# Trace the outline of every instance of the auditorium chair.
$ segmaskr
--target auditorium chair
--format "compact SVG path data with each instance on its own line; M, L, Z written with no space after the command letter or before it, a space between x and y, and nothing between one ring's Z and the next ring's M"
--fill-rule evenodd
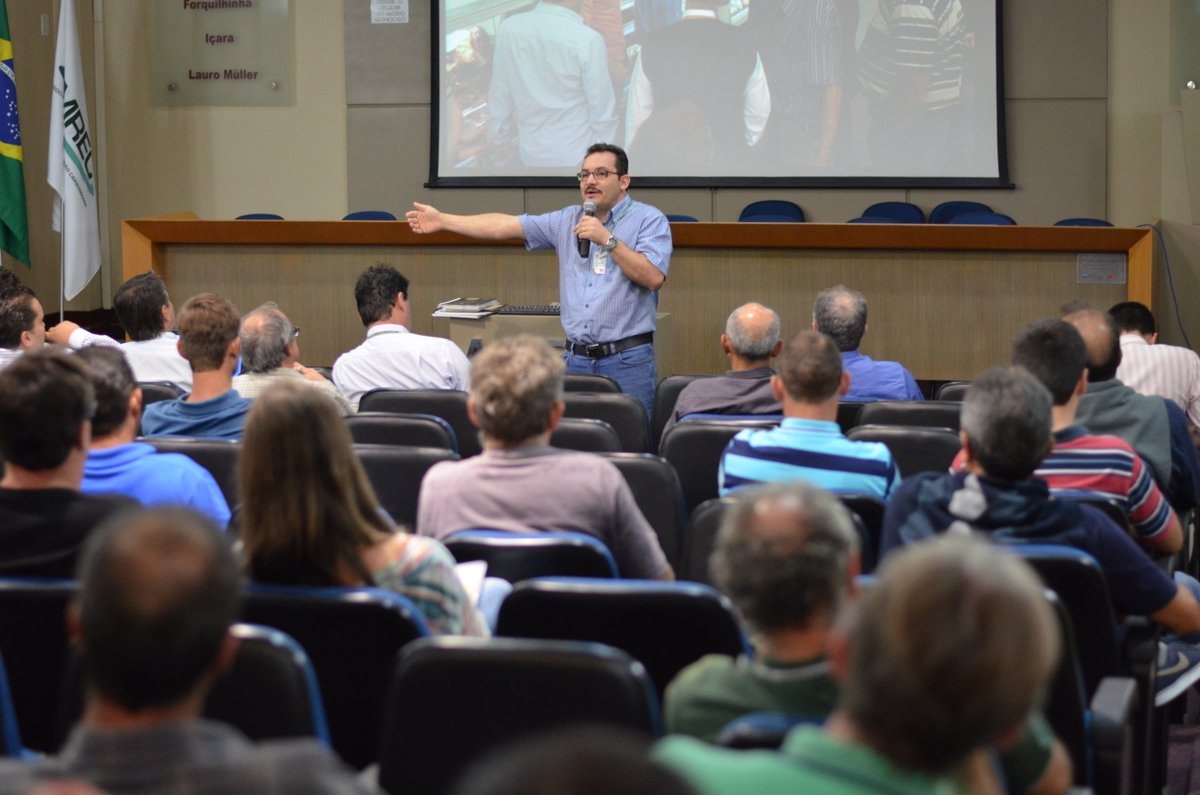
M354 211L345 215L342 220L368 220L391 221L397 220L396 216L391 212L379 210L364 210L360 211Z
M29 755L25 750L21 740L7 674L2 655L0 655L0 756L11 758L25 758Z
M925 223L926 219L924 211L916 204L904 201L886 201L872 204L861 213L862 217L882 217L897 223Z
M603 455L615 465L625 479L642 514L653 528L666 557L672 568L677 569L681 561L684 540L687 529L687 516L682 489L676 470L665 458L647 453L633 453L616 452Z
M383 700L395 655L410 642L429 635L424 618L410 600L394 592L376 588L307 587L252 584L243 589L242 620L275 628L293 637L309 654L324 702L333 748L344 761L359 769L377 761L379 729L384 715Z
M581 723L600 724L636 732L649 739L662 733L658 704L644 668L624 652L601 644L506 638L439 637L419 641L404 649L397 660L384 706L386 716L380 746L379 786L390 795L446 795L457 777L481 755L530 735Z
M673 223L678 222L698 222L698 218L685 214L675 214L667 213L666 217L668 221Z
M442 541L458 563L480 560L487 562L487 575L513 582L547 576L619 577L618 567L608 547L599 538L580 532L509 532L481 528L453 532Z
M158 381L154 382L138 382L137 386L141 389L143 397L143 408L147 405L157 402L175 400L185 394L179 387L170 382Z
M470 420L466 410L467 396L466 391L450 390L422 390L376 389L368 392L362 396L358 408L360 412L381 412L428 414L440 417L448 422L455 434L460 455L465 458L479 454L482 450L478 430Z
M677 579L713 585L708 564L720 525L726 512L734 502L734 497L712 498L700 504L692 511L688 530L683 547L683 558L681 566L677 573Z
M855 427L862 425L896 425L947 428L955 432L959 431L959 417L962 405L960 401L889 401L866 402L860 411Z
M67 606L79 590L75 581L34 578L0 578L0 654L7 668L16 719L23 747L32 751L49 754L58 751L56 717L62 697L62 685L68 665L70 649L66 633L65 618Z
M823 724L827 716L813 716L795 715L779 712L758 711L746 714L731 721L722 728L715 739L715 744L723 747L740 750L777 750L791 730L801 724Z
M271 213L248 213L236 216L235 220L284 220L282 215Z
M401 447L397 446L355 443L354 450L365 470L381 506L396 523L416 532L418 500L421 482L426 472L434 465L443 461L459 461L459 456L449 449L434 447Z
M993 212L968 212L954 216L949 222L950 224L961 225L996 225L1009 226L1016 225L1016 221L1012 217L1005 214Z
M771 199L751 202L744 207L739 215L738 222L805 222L805 215L802 209L796 203L786 200L779 200Z
M887 446L902 477L907 477L922 472L947 472L961 448L961 441L957 433L945 428L873 424L855 426L846 436L853 441L881 442Z
M949 381L940 385L937 389L934 395L934 400L939 401L955 401L960 402L964 399L965 395L971 384L971 381Z
M604 375L580 373L565 373L564 378L564 392L573 392L618 393L622 391L616 381Z
M686 386L695 380L712 376L702 375L676 374L661 379L656 386L651 421L651 446L656 450L660 442L663 429L674 411L679 395Z
M1087 217L1073 217L1061 219L1055 222L1054 226L1077 226L1100 227L1110 227L1115 226L1110 222L1103 219Z
M958 215L969 212L992 212L992 207L977 201L955 200L940 203L929 213L929 223L940 224L948 223Z
M690 512L704 501L718 496L718 471L722 455L730 440L741 430L773 427L778 425L778 415L765 415L766 418L743 415L731 415L722 419L712 419L713 415L706 415L702 420L697 415L678 422L665 433L660 446L660 454L675 467L683 491L686 510Z
M458 452L457 438L452 428L443 418L427 414L407 414L388 412L360 412L356 414L347 415L344 419L354 442L368 444L380 444L404 446L439 447Z
M619 452L622 448L621 439L610 424L602 420L586 418L573 418L563 417L550 436L550 445L557 448L578 451L600 453Z
M566 392L564 396L565 416L598 419L605 421L611 425L621 440L622 450L628 452L646 452L649 448L646 409L640 401L624 393L611 394L578 392Z

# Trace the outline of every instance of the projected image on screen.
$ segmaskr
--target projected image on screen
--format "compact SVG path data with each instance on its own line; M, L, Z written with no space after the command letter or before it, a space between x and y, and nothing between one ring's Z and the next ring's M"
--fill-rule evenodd
M626 147L639 184L714 180L721 184L776 179L818 183L845 180L849 183L1004 182L1003 133L998 107L997 0L440 0L440 57L434 184L501 184L569 175L577 168L588 144L613 141Z

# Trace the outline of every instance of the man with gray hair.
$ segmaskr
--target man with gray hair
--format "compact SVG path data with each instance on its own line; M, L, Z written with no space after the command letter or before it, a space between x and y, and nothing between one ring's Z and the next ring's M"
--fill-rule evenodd
M610 548L623 578L674 579L674 575L653 530L640 511L625 480L614 464L597 455L551 448L548 440L564 414L563 388L565 364L544 339L524 334L490 343L473 359L467 408L471 421L481 430L483 454L462 461L438 463L422 479L418 507L418 533L440 539L459 530L481 528L515 532L576 531L597 537Z
M1110 599L1118 615L1146 616L1176 636L1200 632L1200 606L1193 594L1195 582L1173 582L1126 532L1096 508L1051 498L1048 485L1033 474L1052 446L1052 395L1031 373L1020 367L991 368L972 383L963 402L960 433L966 470L952 474L922 473L906 480L888 503L882 533L881 554L944 533L962 534L981 533L999 543L1031 543L1068 545L1089 553L1107 576ZM1175 698L1200 678L1200 650L1175 639L1160 651L1157 701L1161 704Z
M910 372L897 362L874 360L858 351L868 327L868 312L867 301L862 293L840 285L819 292L814 304L812 328L832 338L841 352L844 370L851 375L851 388L843 399L852 401L867 400L923 400L924 396Z
M300 332L274 302L268 302L247 313L242 319L239 334L243 368L244 373L233 378L233 387L242 397L254 399L272 384L282 380L299 380L308 383L334 401L342 414L349 414L355 411L349 400L328 380L318 371L304 366L298 361L300 352L298 339Z
M874 586L865 592L853 611L844 611L830 637L829 667L841 686L836 709L823 725L803 725L790 732L778 753L766 754L715 748L689 738L670 737L658 745L655 756L682 774L704 794L834 792L842 794L949 792L997 783L988 759L990 748L1007 746L1022 734L1055 669L1059 652L1059 629L1037 576L1017 557L968 538L944 538L906 551L885 563ZM1064 791L1069 774L1052 790L1037 782L1035 791Z
M770 366L771 359L778 355L783 345L780 335L780 321L776 312L758 303L748 303L734 310L728 317L724 333L720 336L722 350L730 362L731 369L721 376L696 380L686 386L679 394L674 411L664 426L664 433L683 416L696 413L737 414L773 414L782 412L781 402L772 392L770 380L774 373Z

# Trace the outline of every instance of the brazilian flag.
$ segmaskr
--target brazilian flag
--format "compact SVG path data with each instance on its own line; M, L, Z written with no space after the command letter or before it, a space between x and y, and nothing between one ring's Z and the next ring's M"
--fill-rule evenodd
M11 38L5 1L0 0L0 249L29 266L30 262L28 229L23 171L23 159Z

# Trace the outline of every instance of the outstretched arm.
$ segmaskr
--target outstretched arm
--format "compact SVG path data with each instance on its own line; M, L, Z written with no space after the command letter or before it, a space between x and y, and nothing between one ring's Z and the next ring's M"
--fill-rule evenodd
M524 239L524 235L518 216L500 213L490 213L471 215L454 215L441 212L432 206L414 202L414 209L406 212L406 219L411 229L418 234L425 234L440 231L448 231L479 239Z

